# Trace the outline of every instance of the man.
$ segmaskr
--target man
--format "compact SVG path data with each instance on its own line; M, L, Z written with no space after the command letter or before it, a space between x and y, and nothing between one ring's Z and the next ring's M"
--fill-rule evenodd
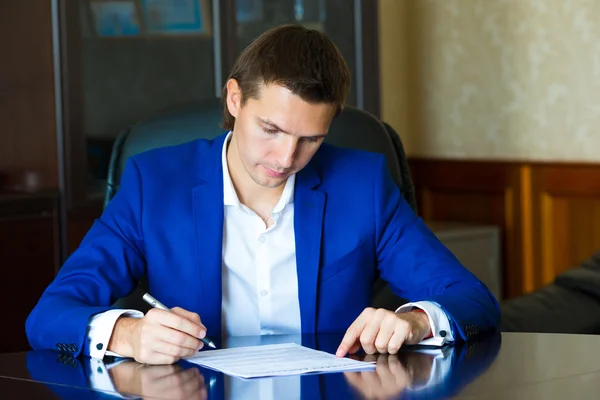
M465 339L478 332L496 328L499 317L497 302L484 285L460 265L411 210L392 181L384 156L322 144L333 118L343 109L351 78L346 64L336 46L321 33L296 26L285 26L264 33L243 52L235 64L223 92L226 135L152 151L130 158L124 171L120 190L45 292L27 320L27 335L33 348L55 348L75 354L83 352L97 358L114 353L151 364L172 363L201 349L204 336L347 332L336 353L340 357L363 348L368 353L395 353L404 343L415 344L429 337L449 341ZM141 276L148 275L150 293L173 310L151 309L147 314L111 309L113 301L130 293ZM412 301L395 312L369 308L372 285L377 274L387 281L396 294Z

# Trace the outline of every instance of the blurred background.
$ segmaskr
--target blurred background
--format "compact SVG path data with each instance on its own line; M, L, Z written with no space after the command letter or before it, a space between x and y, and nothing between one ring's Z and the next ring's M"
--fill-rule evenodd
M371 113L397 130L405 148L417 196L418 213L439 237L503 302L538 290L600 249L600 135L596 130L600 122L600 2L593 0L78 0L18 0L0 4L0 158L0 299L7 305L5 324L12 324L19 329L3 330L0 351L17 351L29 348L21 328L27 315L67 257L75 250L92 223L102 213L108 168L115 139L124 130L164 110L194 101L219 97L234 60L244 47L265 30L286 23L298 23L324 32L339 46L353 74L349 104Z

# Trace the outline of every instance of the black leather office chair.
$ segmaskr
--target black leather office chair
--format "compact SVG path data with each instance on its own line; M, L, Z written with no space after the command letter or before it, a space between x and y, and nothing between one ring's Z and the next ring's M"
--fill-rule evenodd
M133 155L155 148L179 144L201 138L211 139L224 132L219 126L223 116L223 107L219 99L213 98L188 104L170 109L123 131L114 143L109 169L105 201L105 206L111 200L117 191L126 160ZM415 192L401 140L395 131L387 124L382 122L372 115L353 107L346 107L342 113L334 120L325 141L338 146L359 149L381 153L386 156L392 177L398 185L405 199L416 212ZM374 285L372 306L394 310L406 301L395 296L385 281L378 279ZM147 284L143 279L136 290L126 298L120 299L115 303L115 307L131 308L145 311L149 308L141 299Z

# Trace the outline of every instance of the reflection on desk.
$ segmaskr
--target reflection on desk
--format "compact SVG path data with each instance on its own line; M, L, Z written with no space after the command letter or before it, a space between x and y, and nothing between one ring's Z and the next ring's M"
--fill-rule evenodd
M354 356L359 359L374 358L377 362L376 371L319 374L246 380L232 377L182 361L174 365L150 366L141 364L129 359L106 359L102 361L86 357L76 358L51 351L32 351L27 353L27 366L31 380L50 383L49 387L60 399L73 397L72 388L78 388L77 398L117 397L134 398L141 396L159 399L205 399L270 398L281 399L396 398L444 398L454 395L488 368L498 353L502 336L497 334L472 343L428 351L404 350L397 355ZM306 335L299 337L282 335L244 338L231 338L220 344L228 347L292 342L334 353L342 335ZM81 392L80 388L88 388L96 391Z

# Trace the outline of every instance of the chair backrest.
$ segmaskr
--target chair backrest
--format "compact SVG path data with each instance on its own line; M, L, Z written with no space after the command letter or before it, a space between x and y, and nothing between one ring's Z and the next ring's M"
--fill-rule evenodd
M187 104L182 106L170 109L123 131L118 137L113 147L109 169L105 200L105 206L111 200L119 188L120 178L127 159L136 154L159 147L179 144L201 138L211 139L224 132L219 126L222 120L223 108L221 101L217 97ZM400 138L392 128L367 112L348 106L333 122L326 138L326 142L337 146L364 150L381 153L386 156L392 177L399 187L405 199L416 212L415 192L403 147ZM374 288L373 306L395 309L406 301L395 297L385 282L378 278ZM117 302L116 306L140 309L147 309L144 303L139 301L143 288L148 285L143 281L135 293Z
M159 147L179 144L201 138L211 139L224 132L219 127L223 114L223 108L219 98L211 98L170 109L123 131L114 143L109 167L107 188L105 198L105 205L110 201L118 189L122 172L128 158L136 154ZM366 112L349 106L333 121L325 142L339 146L382 153L386 156L392 177L400 188L403 196L416 212L415 192L403 147L400 138L392 127Z

